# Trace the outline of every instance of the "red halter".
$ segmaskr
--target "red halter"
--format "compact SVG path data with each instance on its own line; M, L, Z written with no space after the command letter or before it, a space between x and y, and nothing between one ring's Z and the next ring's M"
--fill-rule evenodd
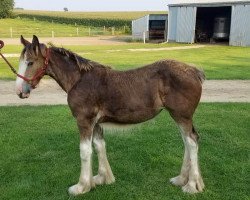
M48 67L50 54L50 48L47 48L46 51L46 55L43 67L39 68L35 74L31 79L25 77L17 73L16 75L20 78L27 82L28 83L33 87L31 88L35 88L36 85L33 84L34 81L39 80L45 75L47 67Z
M39 80L45 75L47 67L48 67L50 55L50 48L47 48L46 51L46 55L43 67L39 68L35 74L31 79L25 77L17 73L17 72L14 68L8 61L0 51L0 54L2 58L3 58L10 68L14 74L15 74L20 78L27 82L28 83L33 87L31 88L35 88L36 85L33 84L34 81ZM4 47L4 42L0 40L0 49Z

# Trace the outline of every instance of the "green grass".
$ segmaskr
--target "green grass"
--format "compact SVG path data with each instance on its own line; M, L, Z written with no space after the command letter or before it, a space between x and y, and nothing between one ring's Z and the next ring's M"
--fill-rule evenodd
M54 31L54 36L57 37L77 37L88 36L105 35L111 35L112 33L112 29L110 28L105 28L105 33L103 27L91 27L90 30L90 35L89 34L89 27L79 25L75 26L75 24L70 24L72 25L66 24L55 23L44 21L36 21L29 19L21 18L23 19L17 18L13 19L0 19L0 34L1 38L9 38L11 37L10 32L11 27L12 29L12 37L15 38L20 37L20 35L25 35L26 37L30 37L34 35L34 34L39 36L40 37L52 37L52 31ZM125 34L125 32L124 28L116 28L114 34L115 32L115 35ZM78 28L78 36L77 33L77 26Z
M111 185L99 186L87 194L72 199L119 199L123 200L130 199L168 199L209 200L213 199L236 200L248 200L250 195L249 186L250 175L249 154L250 104L239 103L229 104L200 104L195 116L195 124L201 136L199 157L202 173L206 187L204 193L193 195L184 194L179 187L172 186L169 182L169 178L178 175L182 161L183 153L183 144L177 128L173 121L166 112L162 112L155 120L142 125L138 128L119 133L106 132L105 136L107 144L108 156L114 173L116 177L116 183ZM79 136L75 121L71 116L69 109L65 106L49 106L33 107L28 106L24 107L0 107L0 156L0 199L22 200L31 199L45 200L58 199L68 199L67 188L77 182L80 168L79 149ZM97 159L94 155L94 173L97 173Z
M134 68L154 62L161 59L174 59L188 63L197 65L200 68L204 69L207 79L235 79L250 80L250 48L242 47L220 46L208 46L204 48L183 50L161 51L135 52L132 52L127 49L148 48L156 48L176 46L184 44L126 44L128 45L105 46L64 46L67 48L79 53L86 58L94 60L104 64L113 66L114 69L125 70ZM0 79L13 79L15 78L5 64L0 59ZM7 53L13 52L20 52L22 47L20 46L6 46L3 51ZM18 65L18 58L9 59L14 66ZM107 50L115 50L112 52Z

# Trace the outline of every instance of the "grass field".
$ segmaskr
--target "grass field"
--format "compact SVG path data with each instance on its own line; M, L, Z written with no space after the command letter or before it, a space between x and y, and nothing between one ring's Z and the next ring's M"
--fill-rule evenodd
M0 29L0 37L11 37L10 28L13 32L12 37L18 37L22 34L31 37L34 33L42 37L51 37L53 30L56 37L62 36L64 37L96 35L112 35L112 27L116 28L114 34L126 34L130 33L131 20L151 13L166 14L166 12L101 12L63 12L49 11L15 10L14 13L15 19L0 19L1 26ZM91 27L91 30L89 34L89 27ZM20 15L21 19L16 17ZM78 34L77 31L77 26L78 28ZM34 18L37 18L35 21ZM38 18L41 20L37 20Z
M78 24L87 27L91 26L92 27L98 27L100 30L100 27L114 27L118 30L119 29L124 29L124 33L131 33L131 25L132 19L135 19L150 13L162 13L166 14L166 12L62 12L42 11L16 10L13 15L23 18L27 18L32 20L36 19L40 21L50 22L54 22L60 24L64 24L73 25Z
M29 19L21 18L23 19L17 18L13 19L0 19L1 26L0 27L0 34L1 38L10 38L11 36L11 28L12 30L12 37L15 38L20 37L20 35L25 35L26 37L30 37L34 35L34 34L39 36L40 37L52 37L52 30L54 33L54 37L80 37L84 36L107 35L111 35L112 33L112 28L108 27L104 29L104 27L90 27L90 33L89 31L89 27L79 25L75 26L75 24L67 25L65 24L55 23L43 21L36 21ZM124 34L126 33L126 29L122 28L115 28L114 33L116 35ZM77 29L78 27L78 31L77 33Z
M125 70L130 69L154 62L161 59L174 59L197 65L200 68L204 69L207 79L250 79L250 65L249 67L250 59L250 48L240 47L218 46L208 46L204 48L181 50L164 51L132 52L128 49L155 48L177 46L181 44L126 44L128 45L108 46L66 46L64 47L78 53L86 58L94 60L104 64L113 66L113 68L120 70ZM5 64L0 59L0 79L13 79L15 78ZM21 51L22 46L6 46L3 52L10 53L16 53ZM16 66L18 66L18 58L8 59Z
M100 186L83 196L69 199L119 199L123 200L130 199L157 199L220 200L245 200L249 199L250 162L249 157L250 104L200 104L195 116L195 124L201 136L200 145L200 164L206 188L205 193L194 195L183 194L180 188L172 186L169 182L169 178L178 175L182 161L183 153L183 146L181 137L173 121L166 112L162 112L156 119L137 128L123 132L106 132L106 137L108 156L114 173L116 177L116 183L112 185ZM0 152L1 156L0 163L0 199L10 200L38 199L36 200L68 199L67 188L77 182L80 168L78 131L75 122L66 106L54 106L28 107L0 107ZM97 159L94 155L94 173L97 173Z

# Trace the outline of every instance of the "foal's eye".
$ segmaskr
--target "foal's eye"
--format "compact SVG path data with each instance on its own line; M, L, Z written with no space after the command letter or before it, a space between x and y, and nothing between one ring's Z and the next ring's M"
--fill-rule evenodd
M33 62L29 62L28 65L28 66L32 66L33 64Z

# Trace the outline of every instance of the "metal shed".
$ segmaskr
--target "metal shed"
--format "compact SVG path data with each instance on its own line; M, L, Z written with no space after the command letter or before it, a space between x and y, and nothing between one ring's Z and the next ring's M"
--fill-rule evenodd
M179 42L183 43L206 42L227 42L231 45L236 46L250 46L250 1L234 0L184 0L182 1L178 0L173 3L168 5L169 6L168 29L168 36L167 38L168 42Z
M166 14L150 14L132 21L132 33L133 39L137 39L156 40L166 40L167 26L167 19L168 15Z

